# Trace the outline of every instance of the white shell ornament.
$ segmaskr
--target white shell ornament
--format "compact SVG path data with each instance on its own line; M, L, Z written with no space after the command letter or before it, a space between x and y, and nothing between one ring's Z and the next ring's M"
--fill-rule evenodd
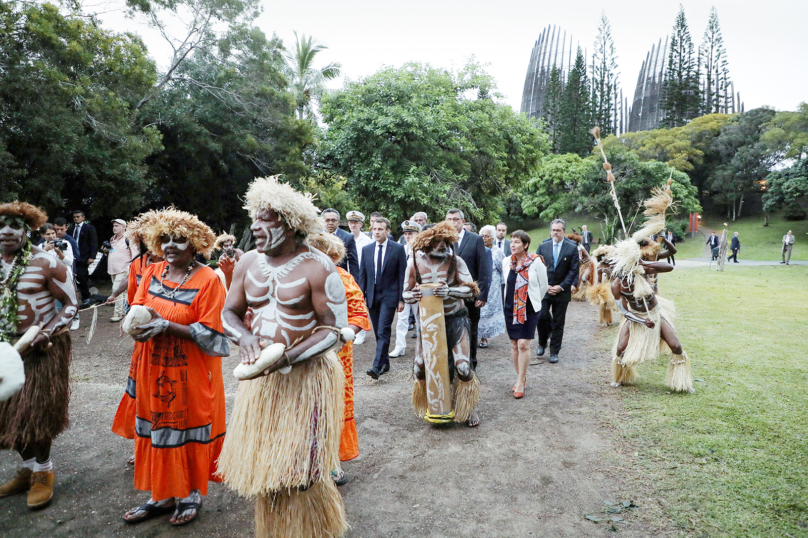
M136 335L144 332L137 328L152 321L152 316L146 307L140 305L136 305L131 307L129 312L123 322L122 326L122 330L129 335Z
M24 365L20 355L15 348L3 341L0 345L0 401L5 401L21 390L25 382Z
M253 364L240 364L233 370L233 376L240 380L247 380L255 377L262 373L265 369L273 364L282 357L286 349L286 345L279 343L275 343L263 348L259 357Z

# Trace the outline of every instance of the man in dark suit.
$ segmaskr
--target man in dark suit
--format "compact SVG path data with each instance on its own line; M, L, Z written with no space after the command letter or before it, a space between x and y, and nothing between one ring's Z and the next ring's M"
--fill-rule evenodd
M391 326L396 312L400 312L404 309L403 290L407 259L405 248L389 238L390 224L388 220L379 216L371 226L375 242L363 247L358 283L359 287L363 291L376 338L376 352L373 366L365 372L374 379L389 371L389 350L391 335Z
M496 239L494 244L503 251L506 257L511 256L510 244L510 240L506 238L507 234L507 225L503 222L499 222L496 227Z
M476 371L477 366L478 328L480 317L480 310L487 302L492 273L492 268L482 237L476 233L465 231L464 226L465 222L463 212L459 209L450 209L446 215L446 221L452 223L458 231L460 237L454 247L455 251L465 262L473 279L478 285L480 292L476 298L466 301L471 326L470 337L470 360L472 369Z
M715 260L718 258L718 254L720 245L720 239L715 232L711 232L711 234L706 243L709 247L711 251L711 260Z
M586 225L583 224L581 234L582 240L582 244L588 254L590 252L591 246L593 239L593 233L589 232Z
M352 233L347 232L339 228L340 219L340 215L338 211L332 208L328 208L323 211L321 215L325 222L325 227L327 232L335 235L344 243L346 250L346 257L338 266L346 270L353 276L354 280L357 280L359 276L359 268L357 251L355 239Z
M539 339L537 352L537 356L543 356L549 339L550 349L549 363L557 363L562 343L566 311L571 299L571 287L577 282L579 269L579 255L576 243L565 238L565 221L556 218L551 224L551 237L540 244L537 253L543 258L547 271L548 282L549 288L542 302L538 326Z
M82 210L77 210L73 212L74 223L67 233L78 243L79 255L75 260L76 272L76 279L78 283L78 287L82 297L81 307L85 308L91 304L91 294L89 288L89 266L93 264L97 254L98 246L97 233L95 229L92 225L85 221L85 216Z
M730 246L731 253L728 257L728 261L733 258L734 263L738 263L737 256L741 246L739 241L738 232L734 232L733 238L732 238Z

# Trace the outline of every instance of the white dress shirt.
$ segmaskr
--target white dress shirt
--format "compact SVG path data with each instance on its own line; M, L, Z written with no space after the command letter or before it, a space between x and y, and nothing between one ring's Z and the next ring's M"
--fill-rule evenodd
M355 237L357 252L358 263L361 264L362 254L362 249L369 244L374 243L374 240L368 236L364 233L360 233L358 237Z
M377 241L374 247L374 284L379 275L375 274L378 266L379 260L379 255L383 256L382 257L382 265L386 250L388 247L389 238L384 241L384 243L379 244ZM378 246L381 245L381 248Z

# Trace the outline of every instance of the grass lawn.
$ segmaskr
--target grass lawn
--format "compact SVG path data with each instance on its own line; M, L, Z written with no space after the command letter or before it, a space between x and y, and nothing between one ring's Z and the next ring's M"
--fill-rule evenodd
M686 536L769 537L808 536L808 350L805 309L808 304L808 267L769 267L740 268L725 273L709 272L704 268L681 270L660 277L660 294L674 300L679 314L675 328L692 361L696 395L670 394L664 384L666 361L642 365L639 370L642 377L636 386L620 388L627 417L618 424L618 431L633 448L646 484Z

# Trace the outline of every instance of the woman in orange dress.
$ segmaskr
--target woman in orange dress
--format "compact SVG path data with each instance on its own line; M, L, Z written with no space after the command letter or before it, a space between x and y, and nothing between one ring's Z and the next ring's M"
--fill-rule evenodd
M152 321L139 327L143 332L133 337L141 343L140 356L149 360L139 360L137 365L135 395L135 489L151 491L151 500L127 512L123 519L128 523L137 523L163 513L173 512L171 525L184 525L196 518L209 481L221 481L216 476L216 464L225 435L225 400L220 357L229 355L229 343L223 334L221 314L225 299L225 290L213 270L194 260L197 253L210 254L215 238L213 231L193 215L173 209L160 211L153 222L143 228L142 233L149 250L163 256L165 261L149 266L144 273L132 304L146 306L152 314Z
M354 412L353 355L353 341L348 341L338 354L346 379L344 393L345 408L344 413L344 421L340 439L339 458L341 462L348 461L354 459L359 456L358 437ZM369 316L363 294L350 273L341 268L336 267L346 290L348 309L348 326L357 334L361 331L371 330ZM308 235L307 244L321 251L331 258L338 265L346 255L345 247L341 240L332 234ZM343 470L340 468L332 471L332 477L337 485L344 485L348 480Z

